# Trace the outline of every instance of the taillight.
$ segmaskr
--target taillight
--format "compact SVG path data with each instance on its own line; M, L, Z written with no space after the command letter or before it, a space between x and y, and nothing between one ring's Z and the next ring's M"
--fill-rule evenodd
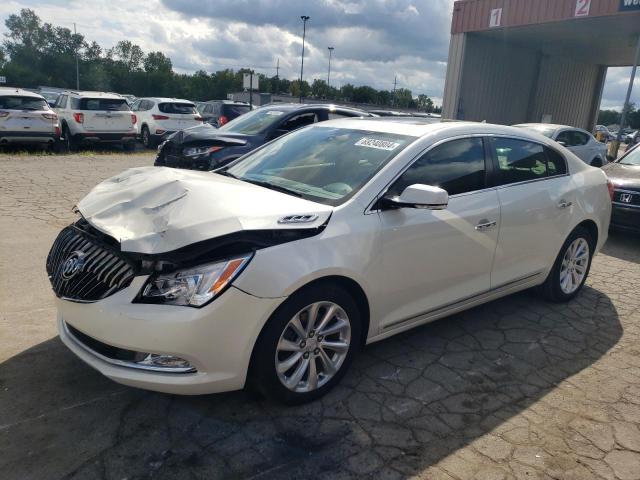
M203 117L199 116L195 116L194 119L195 120L201 122L204 120Z
M61 135L61 130L59 126L56 126L55 129L55 136L58 137Z
M227 117L223 115L221 116L220 116L218 120L218 124L221 126L226 124L229 121Z
M0 111L0 118L5 117L7 117L9 114L9 112L7 111Z
M54 113L44 113L43 112L42 117L48 120L57 120L58 116Z
M155 120L168 120L169 118L168 116L162 115L153 114L152 117Z
M84 114L82 113L77 112L73 113L74 120L78 123L82 124L84 121Z
M135 125L137 122L137 116L135 114L131 114L131 120L133 125Z
M615 187L613 183L610 179L607 179L607 185L609 193L610 199L613 200L614 198L614 193Z

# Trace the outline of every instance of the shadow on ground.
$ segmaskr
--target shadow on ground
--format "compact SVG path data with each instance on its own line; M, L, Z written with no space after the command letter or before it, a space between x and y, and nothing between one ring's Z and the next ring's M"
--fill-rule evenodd
M547 304L528 291L413 330L366 348L340 385L321 401L292 409L253 398L243 392L196 397L180 397L146 392L115 385L81 363L55 338L23 352L0 365L0 465L4 480L32 478L117 479L159 478L184 479L247 478L406 478L421 472L509 420L552 391L561 382L593 364L618 342L623 331L610 297L588 286L575 301L564 305Z

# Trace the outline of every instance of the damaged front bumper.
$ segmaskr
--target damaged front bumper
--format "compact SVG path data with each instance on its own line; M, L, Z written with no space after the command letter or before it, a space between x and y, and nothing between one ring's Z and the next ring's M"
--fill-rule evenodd
M137 304L131 303L146 280L145 275L135 278L129 287L109 297L94 303L82 303L57 298L59 335L66 346L85 362L112 380L125 385L174 394L206 394L241 389L244 385L254 344L264 324L283 299L279 298L259 298L232 287L205 308L197 309L177 306ZM142 368L120 356L121 351L148 353L179 358L187 362L190 368L173 372L160 369ZM102 344L107 350L96 347Z

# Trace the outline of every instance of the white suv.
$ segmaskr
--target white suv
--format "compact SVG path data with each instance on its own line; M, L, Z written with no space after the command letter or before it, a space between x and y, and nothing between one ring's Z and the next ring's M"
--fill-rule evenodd
M194 126L201 125L203 119L197 111L194 103L187 100L171 98L140 98L133 104L132 109L138 117L137 128L143 145L147 148L153 148L163 136Z
M131 111L125 98L119 94L87 91L83 92L67 91L60 95L54 107L60 118L63 139L67 148L72 151L79 143L90 143L105 142L122 144L126 150L134 149L137 132L136 127L137 118Z
M60 135L60 127L57 114L50 109L45 98L38 94L17 88L0 88L0 145L17 144L43 144L53 146Z

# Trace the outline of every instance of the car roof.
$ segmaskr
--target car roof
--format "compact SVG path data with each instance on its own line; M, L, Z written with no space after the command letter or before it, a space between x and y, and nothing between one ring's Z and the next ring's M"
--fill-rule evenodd
M430 121L416 117L406 119L385 117L377 117L375 118L350 118L331 120L313 125L319 127L329 127L333 126L341 128L414 136L418 138L434 134L450 137L461 135L503 135L527 139L557 148L558 144L552 140L534 131L509 126L485 123L464 121Z
M70 95L75 95L80 97L91 98L119 99L126 99L122 95L115 93L111 92L89 91L80 91L68 90L60 93Z
M37 93L19 88L5 87L0 87L0 95L5 96L13 96L17 95L22 96L35 98L44 99L44 97Z
M372 116L369 112L355 108L334 104L311 104L289 103L273 103L258 107L261 109L265 109L288 112L297 111L301 111L323 109L329 111L341 110L342 111L347 111L359 114L359 116L365 116L367 117Z
M230 104L234 104L250 106L248 102L232 100L207 100L209 101L202 102L200 103L211 104L217 103Z
M566 129L583 130L583 129L576 127L561 124L543 123L525 123L521 124L517 124L512 126L519 127L541 127L552 128L556 130L561 129Z
M196 103L190 100L176 98L162 97L139 97L135 99L137 100L149 100L154 101L158 103L184 103L193 104Z

